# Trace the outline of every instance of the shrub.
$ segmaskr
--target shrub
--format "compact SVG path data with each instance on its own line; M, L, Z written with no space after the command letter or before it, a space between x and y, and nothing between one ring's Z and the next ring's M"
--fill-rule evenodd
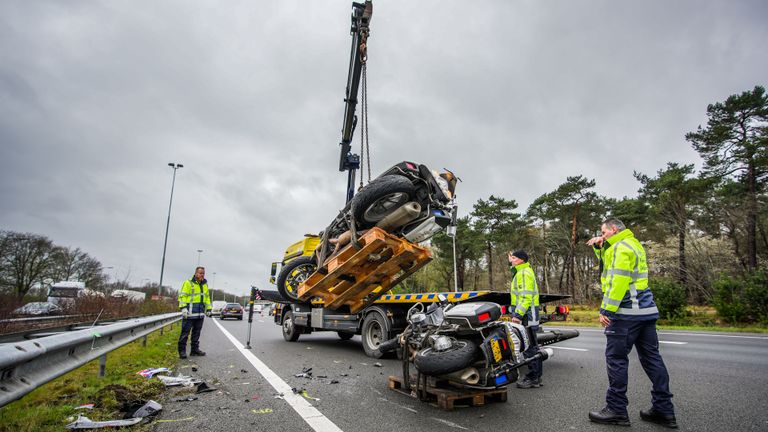
M735 279L724 276L715 283L715 296L713 302L719 316L729 323L748 322L758 322L762 324L768 324L768 278L765 272L759 271L744 279Z
M674 320L684 318L687 314L686 309L687 303L685 290L682 285L673 280L664 278L654 278L650 283L655 302L659 310L660 319Z

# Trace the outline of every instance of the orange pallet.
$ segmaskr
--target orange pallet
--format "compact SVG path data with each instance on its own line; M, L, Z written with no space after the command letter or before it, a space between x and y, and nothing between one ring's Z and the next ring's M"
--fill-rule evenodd
M313 297L321 297L326 308L337 309L345 305L350 307L350 313L356 313L366 307L406 278L428 263L433 258L429 250L389 234L378 228L373 228L357 239L362 249L355 249L351 244L342 249L337 255L329 259L327 263L307 278L298 288L297 294L300 300L306 301Z

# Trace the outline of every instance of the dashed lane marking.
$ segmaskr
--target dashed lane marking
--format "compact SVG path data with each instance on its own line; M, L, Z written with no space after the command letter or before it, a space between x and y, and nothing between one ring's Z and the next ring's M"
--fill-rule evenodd
M344 432L326 417L303 397L299 394L294 394L290 385L283 380L249 350L248 350L216 320L212 320L222 332L276 391L283 394L283 398L302 418L314 431L319 432Z
M683 345L688 344L688 342L670 341L661 341L660 339L659 343L662 344L668 344L679 345Z

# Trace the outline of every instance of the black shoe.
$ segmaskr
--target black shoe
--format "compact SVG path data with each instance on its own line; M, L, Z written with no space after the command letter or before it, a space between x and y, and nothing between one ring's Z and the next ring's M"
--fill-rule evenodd
M666 415L654 410L652 407L651 409L647 410L640 410L640 416L642 420L658 424L664 426L668 428L678 428L676 421L675 415Z
M526 377L523 380L517 383L517 388L526 389L533 388L537 388L543 385L540 378L533 379Z
M200 350L193 350L192 352L191 350L190 356L205 356L206 354L206 353Z
M186 359L187 357L187 356L186 352L179 352L179 358L182 359Z
M628 416L616 413L609 409L610 408L605 407L599 411L593 411L589 412L589 417L590 421L601 424L605 424L625 426L630 426L630 422Z

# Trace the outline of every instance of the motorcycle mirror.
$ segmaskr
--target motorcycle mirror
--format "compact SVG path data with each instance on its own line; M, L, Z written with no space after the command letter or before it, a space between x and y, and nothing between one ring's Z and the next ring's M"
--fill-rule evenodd
M448 299L446 295L441 293L442 294L438 294L438 299L441 304L446 304Z

